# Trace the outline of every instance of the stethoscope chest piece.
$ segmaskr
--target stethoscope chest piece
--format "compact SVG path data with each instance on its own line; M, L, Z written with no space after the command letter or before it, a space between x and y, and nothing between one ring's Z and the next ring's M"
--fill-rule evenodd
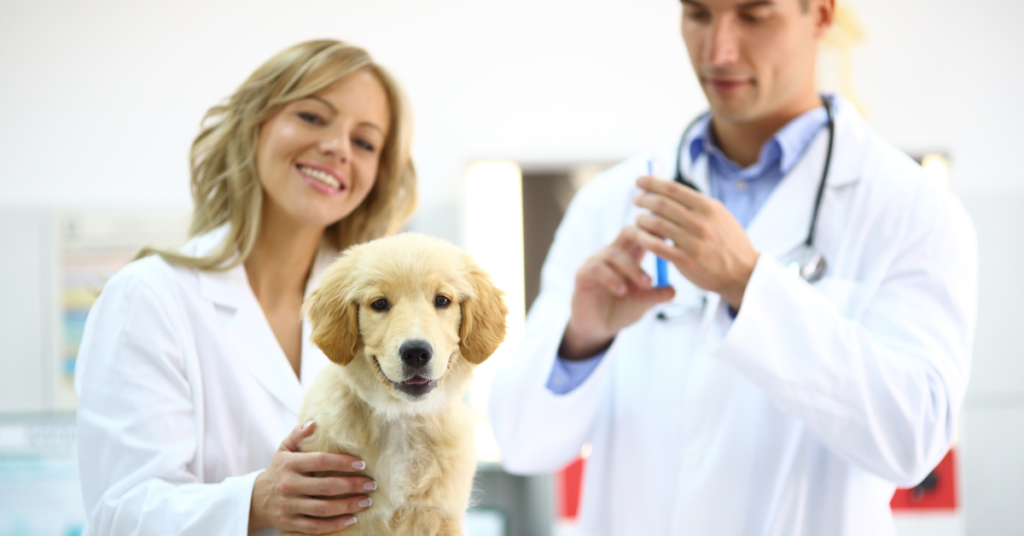
M825 274L827 267L826 261L822 253L812 246L804 244L799 247L781 260L787 271L809 283L813 283L821 279Z

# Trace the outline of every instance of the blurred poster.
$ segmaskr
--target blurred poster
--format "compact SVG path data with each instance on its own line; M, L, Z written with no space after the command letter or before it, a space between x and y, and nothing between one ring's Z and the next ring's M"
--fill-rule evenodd
M180 211L144 212L102 212L66 214L61 218L59 226L60 232L59 288L60 304L59 349L55 395L55 408L63 410L73 410L78 406L73 384L75 365L87 317L90 309L98 297L106 281L127 264L144 246L177 247L185 242L188 224L188 213Z
M0 415L0 536L77 536L81 534L86 518L81 496L75 447L75 415L68 414Z

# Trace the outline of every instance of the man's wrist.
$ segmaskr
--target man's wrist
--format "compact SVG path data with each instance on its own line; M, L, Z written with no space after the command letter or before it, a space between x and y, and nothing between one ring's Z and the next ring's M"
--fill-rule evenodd
M738 312L741 306L744 294L745 294L745 284L742 288L726 293L721 294L722 298L733 310Z
M583 360L594 356L606 350L611 344L614 339L614 335L606 336L597 335L583 336L577 334L570 324L566 329L563 335L558 351L558 356L564 359L571 360Z
M748 285L760 256L760 254L756 254L751 262L745 267L735 283L727 291L719 293L724 301L731 306L733 310L738 312L742 304L746 289Z

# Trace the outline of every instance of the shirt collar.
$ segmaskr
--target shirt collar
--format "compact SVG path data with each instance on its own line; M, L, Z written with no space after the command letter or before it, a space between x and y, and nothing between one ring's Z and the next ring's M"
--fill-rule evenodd
M828 121L828 115L823 107L817 107L794 118L765 142L760 151L758 161L745 169L752 171L756 170L760 171L777 160L782 174L787 174L799 160L819 131ZM715 144L711 132L711 113L706 113L695 122L692 128L695 134L689 144L689 156L693 164L703 153L738 172L744 169L727 158Z

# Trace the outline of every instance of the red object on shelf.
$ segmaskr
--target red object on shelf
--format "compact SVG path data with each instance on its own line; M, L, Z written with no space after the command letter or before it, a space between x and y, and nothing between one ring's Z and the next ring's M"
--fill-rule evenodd
M578 458L556 473L556 482L557 510L559 518L565 520L575 520L578 514L585 460Z
M897 489L891 501L890 506L893 511L952 510L957 509L957 486L955 457L955 452L952 448L923 484L911 489Z

